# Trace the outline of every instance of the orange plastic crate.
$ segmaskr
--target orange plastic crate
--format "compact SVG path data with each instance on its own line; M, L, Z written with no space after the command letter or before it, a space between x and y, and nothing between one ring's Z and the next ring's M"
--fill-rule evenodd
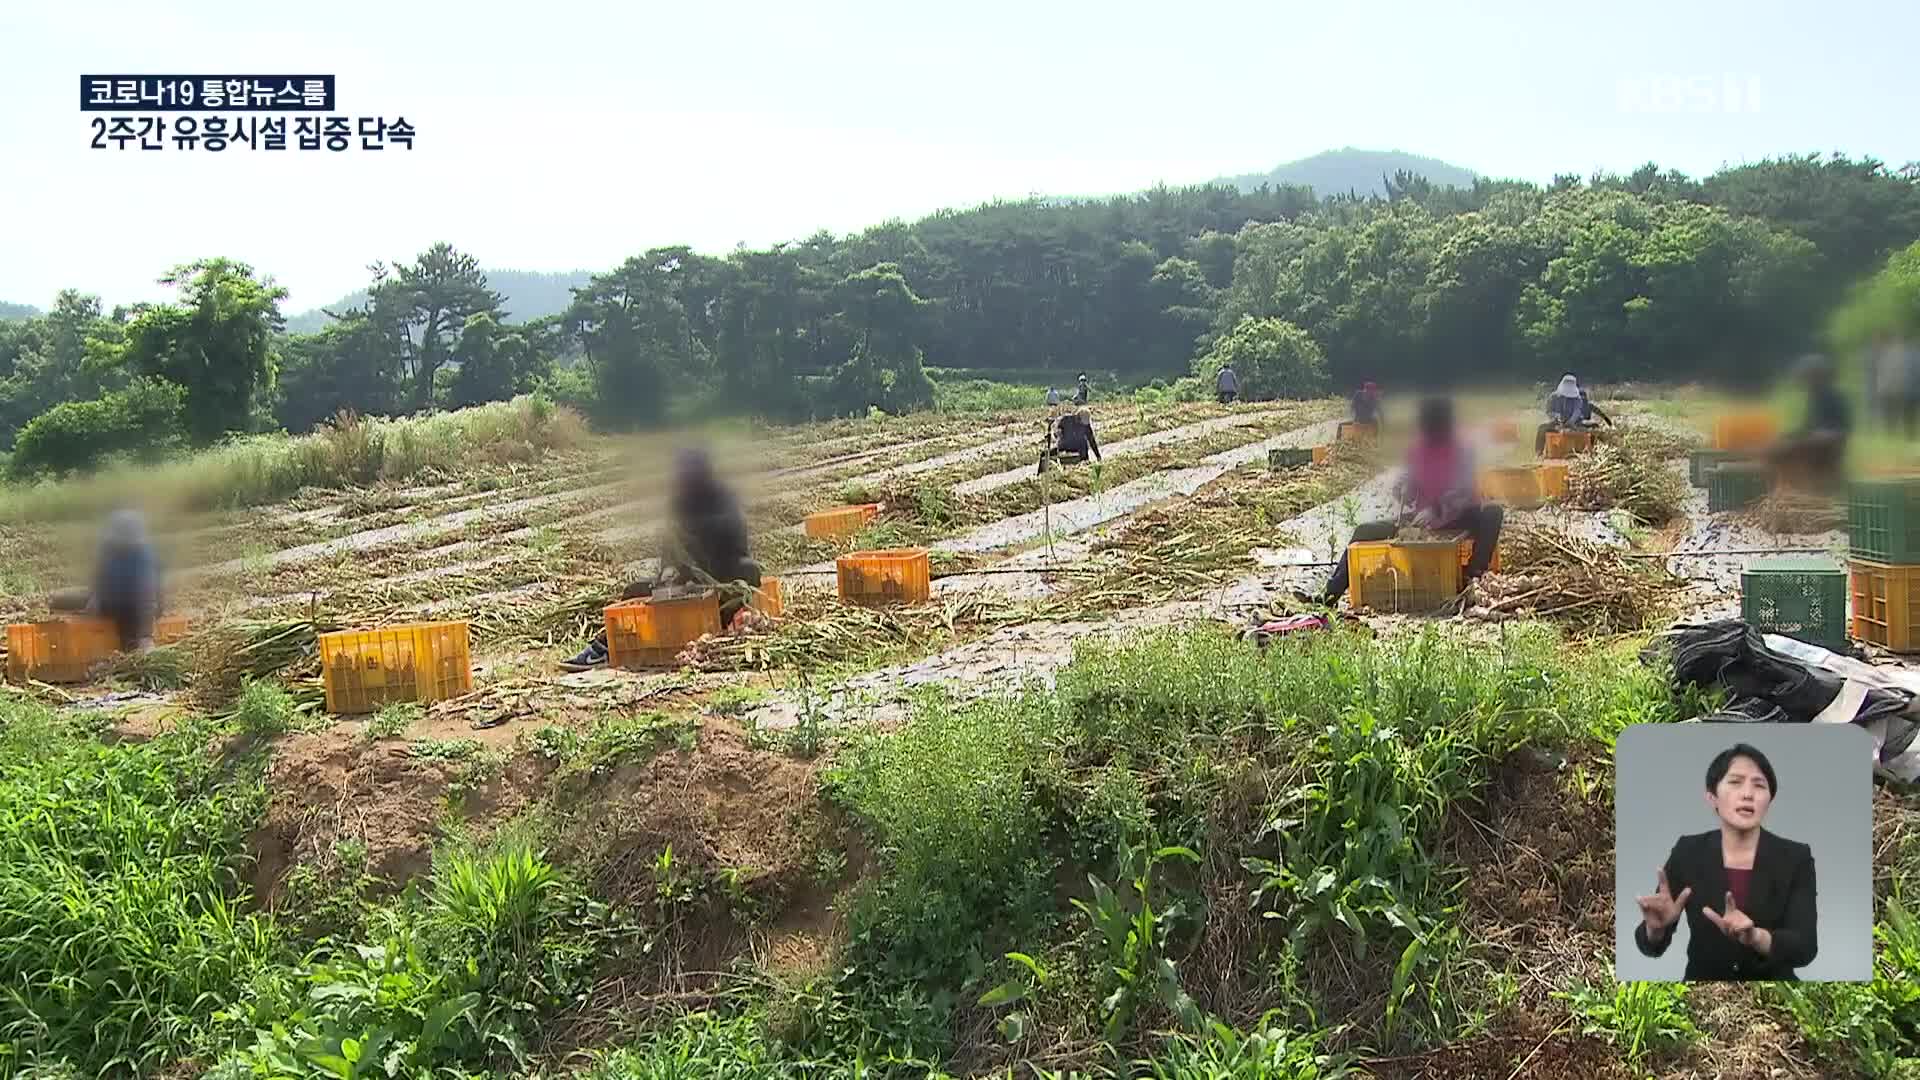
M328 712L349 715L373 712L387 704L410 702L425 704L455 697L473 690L468 622L461 621L414 624L363 631L344 631L320 635L319 642Z
M1519 437L1519 431L1518 424L1511 419L1500 419L1489 422L1489 434L1492 440L1499 443L1509 444L1517 442Z
M1315 465L1325 464L1330 458L1332 448L1329 444L1328 445L1316 446L1312 448L1312 463Z
M780 579L773 577L763 578L762 583L748 603L750 607L770 617L779 617L784 611L783 591Z
M1777 435L1777 425L1771 413L1757 410L1727 414L1716 419L1714 428L1712 448L1717 450L1750 451L1762 449L1771 443Z
M857 552L839 557L836 562L839 597L843 602L873 607L927 602L931 595L929 552L924 547Z
M848 506L818 512L807 516L804 520L805 535L817 539L835 539L854 535L876 516L879 510L879 503Z
M1457 542L1458 556L1462 574L1461 581L1464 588L1465 576L1465 570L1471 561L1473 549L1473 543L1470 535L1463 535ZM1489 562L1488 572L1496 573L1501 569L1498 543Z
M1861 560L1848 560L1852 612L1851 621L1853 637L1879 645L1897 653L1920 652L1920 640L1916 640L1915 629L1920 626L1920 566L1896 566Z
M1490 501L1518 509L1533 509L1539 507L1544 501L1540 478L1534 469L1522 467L1497 467L1482 470L1479 485L1482 497Z
M1593 442L1593 432L1550 432L1546 435L1544 456L1551 459L1566 459L1591 450Z
M1353 543L1349 550L1349 573L1353 607L1385 613L1421 613L1434 611L1460 594L1462 566L1458 541L1382 542Z
M94 665L112 656L119 648L118 632L113 622L103 618L80 616L43 622L11 625L7 630L8 651L7 674L10 681L21 682L31 679L48 683L73 683L85 681Z
M189 633L189 621L185 615L163 616L156 620L153 631L153 640L156 645L168 645L184 639Z
M701 594L680 599L627 601L607 607L604 613L611 667L627 669L672 667L678 654L688 645L706 635L721 633L720 596L717 590L709 590Z
M1534 468L1543 499L1550 500L1564 498L1568 490L1568 466L1564 461L1538 463Z
M1356 421L1343 421L1338 424L1336 436L1336 441L1372 442L1377 438L1378 430L1376 424L1361 423Z

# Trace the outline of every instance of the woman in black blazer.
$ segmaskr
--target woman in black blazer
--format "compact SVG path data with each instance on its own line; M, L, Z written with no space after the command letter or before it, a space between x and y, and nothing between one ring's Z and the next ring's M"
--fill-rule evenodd
M1815 869L1810 847L1767 831L1760 826L1779 788L1775 771L1761 751L1741 743L1716 756L1706 774L1706 800L1721 821L1719 830L1680 837L1659 874L1656 894L1637 898L1643 919L1635 931L1636 946L1647 956L1661 957L1671 943L1674 926L1684 912L1690 932L1685 981L1798 981L1794 970L1811 962L1817 953Z

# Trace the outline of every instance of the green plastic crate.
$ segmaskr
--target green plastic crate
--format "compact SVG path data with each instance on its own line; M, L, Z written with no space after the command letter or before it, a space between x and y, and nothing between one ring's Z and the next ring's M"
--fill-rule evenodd
M1709 470L1719 465L1742 460L1742 455L1734 451L1706 449L1692 451L1689 460L1689 475L1692 486L1702 488L1706 487L1706 478Z
M1848 515L1850 553L1856 558L1892 565L1920 565L1920 476L1890 479L1854 481L1849 488Z
M1746 463L1727 463L1707 469L1708 510L1712 513L1742 509L1758 501L1766 495L1770 486L1770 476L1764 466Z
M1742 574L1742 619L1758 631L1777 634L1836 651L1848 649L1848 581L1844 567L1835 560L1816 556L1778 556L1751 561Z
M1312 447L1287 448L1271 448L1268 455L1268 468L1273 471L1306 466L1312 464Z

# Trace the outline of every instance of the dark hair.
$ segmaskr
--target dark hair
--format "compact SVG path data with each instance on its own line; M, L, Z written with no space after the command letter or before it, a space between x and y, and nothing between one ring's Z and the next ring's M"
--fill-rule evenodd
M1706 790L1712 792L1725 777L1736 758L1743 757L1752 760L1767 780L1770 793L1777 797L1779 787L1775 770L1765 755L1758 749L1748 744L1740 743L1719 753L1709 765L1706 774Z
M1454 411L1450 398L1436 396L1424 399L1420 404L1418 414L1418 426L1421 431L1431 436L1452 434L1454 426Z

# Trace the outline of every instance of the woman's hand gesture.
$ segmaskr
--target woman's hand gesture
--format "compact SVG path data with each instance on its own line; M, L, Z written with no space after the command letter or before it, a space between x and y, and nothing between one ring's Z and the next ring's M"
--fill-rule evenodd
M1654 937L1662 936L1680 918L1691 895L1691 887L1684 888L1677 897L1672 894L1663 867L1657 871L1658 889L1653 895L1637 897L1637 902L1643 916L1643 922L1648 934Z
M1725 915L1718 913L1709 908L1703 912L1706 918L1729 937L1751 948L1758 948L1763 932L1748 915L1737 908L1732 892L1728 892L1725 899Z

